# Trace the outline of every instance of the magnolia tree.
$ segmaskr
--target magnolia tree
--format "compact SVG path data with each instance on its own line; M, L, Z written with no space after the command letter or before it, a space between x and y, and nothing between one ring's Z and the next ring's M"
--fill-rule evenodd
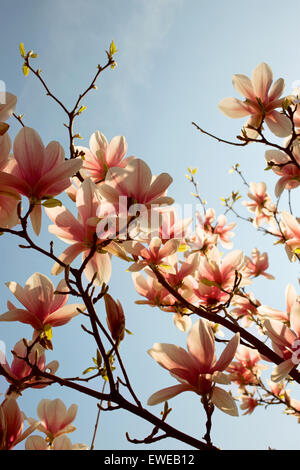
M187 176L193 186L200 209L193 218L180 218L173 199L166 195L173 178L166 172L154 177L147 163L132 156L126 157L127 143L123 136L113 137L110 143L99 129L92 134L88 148L75 145L78 135L73 130L74 121L86 108L82 103L102 73L115 66L116 47L113 41L108 51L106 64L98 67L91 84L80 95L71 109L52 93L39 70L31 64L38 55L20 45L24 75L33 74L51 98L66 113L69 148L65 151L58 142L52 141L45 147L37 131L26 126L21 115L15 113L17 98L11 93L2 93L0 111L0 232L6 237L13 237L18 245L48 259L52 274L60 278L55 288L46 273L29 273L25 286L13 281L6 284L17 300L15 305L8 300L7 311L0 314L0 321L25 323L32 326L32 338L20 338L16 345L10 345L13 355L11 364L2 353L0 373L7 381L6 394L0 406L0 449L12 449L23 439L27 450L89 449L86 444L72 444L67 434L74 430L77 407L74 403L68 410L60 399L42 399L37 405L37 417L27 417L26 410L21 411L18 402L19 397L37 388L43 391L55 383L96 400L99 409L91 449L93 449L100 411L122 409L148 421L154 428L148 436L126 437L130 442L148 444L171 437L200 450L219 449L211 437L215 406L232 417L251 413L260 405L284 405L286 413L300 417L300 404L286 387L291 381L300 383L298 368L300 347L300 300L293 285L285 285L286 308L283 312L274 305L263 305L249 289L252 279L261 276L274 279L268 271L268 255L254 248L250 257L235 249L231 240L236 223L227 223L226 213L234 214L271 238L285 250L287 263L300 261L300 225L292 210L290 196L285 210L278 210L282 192L289 193L300 185L300 114L297 89L292 95L283 97L284 81L280 78L274 84L271 68L263 62L254 69L251 79L244 75L233 75L233 86L245 99L225 98L219 104L220 111L232 118L250 117L233 143L209 133L193 123L199 131L226 144L243 147L253 142L267 145L266 166L276 174L275 201L271 199L264 182L247 182L238 164L232 168L248 187L248 195L243 203L250 212L249 217L240 216L234 203L242 196L235 192L223 200L224 214L218 216L199 195L195 169L189 169ZM153 392L147 399L148 406L162 404L161 415L152 414L135 392L126 369L127 358L122 357L122 342L127 339L126 314L120 302L109 294L112 257L119 257L132 278L133 285L140 297L140 308L156 307L164 315L171 315L177 328L187 335L187 349L168 343L155 343L148 353L170 376L170 386ZM91 366L76 377L66 378L58 374L58 361L46 362L47 351L52 349L52 329L68 324L77 315L85 317L90 327L82 326L82 335L88 335L98 351ZM168 424L169 402L174 396L188 391L197 394L206 416L201 439L188 435ZM63 253L55 253L52 240L49 246L40 246L39 237L42 221L49 226L49 232L68 244ZM12 145L7 120L12 124L13 117L20 128ZM74 210L67 210L58 197L65 191ZM264 133L266 125L275 137L269 141ZM220 343L216 357L216 342Z

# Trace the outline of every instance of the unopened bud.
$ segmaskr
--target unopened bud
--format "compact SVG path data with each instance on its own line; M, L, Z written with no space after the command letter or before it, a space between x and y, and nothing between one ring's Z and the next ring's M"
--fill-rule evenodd
M111 334L112 338L116 341L120 341L124 338L125 324L125 317L123 309L121 304L118 300L117 303L109 294L105 294L104 297L106 309L107 316L106 321L107 319L107 324Z

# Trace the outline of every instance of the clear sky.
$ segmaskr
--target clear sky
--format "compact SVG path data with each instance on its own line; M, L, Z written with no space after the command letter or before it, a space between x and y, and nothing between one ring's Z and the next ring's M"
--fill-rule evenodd
M231 120L220 113L216 104L224 97L237 95L231 84L232 73L251 75L253 68L263 61L271 66L275 78L283 77L286 82L286 94L292 92L292 82L300 79L298 22L300 7L298 0L250 0L206 1L202 0L35 0L5 2L1 0L1 64L0 77L7 85L7 90L18 96L17 113L24 113L25 124L36 129L46 145L50 140L58 140L67 148L68 141L62 113L48 97L34 76L23 77L18 46L22 40L26 49L40 53L36 63L48 85L67 105L71 105L93 76L98 63L105 65L105 51L113 38L117 47L117 68L101 75L98 91L92 92L83 103L89 108L77 121L77 129L84 138L81 145L88 145L89 136L98 129L109 139L116 135L124 135L128 143L128 154L145 159L154 174L168 171L175 180L168 193L180 204L192 202L191 189L185 177L187 167L198 167L199 192L219 214L223 211L219 198L229 195L232 189L243 189L236 176L227 174L230 166L239 161L248 181L266 181L272 196L276 180L273 172L264 172L264 148L253 145L243 149L225 146L196 131L190 122L195 121L204 128L226 138L232 138L239 133L243 120ZM138 298L124 263L114 262L110 293L123 303L128 327L135 334L122 343L121 351L136 391L144 404L155 390L174 384L174 380L145 353L156 342L166 342L186 346L186 336L175 328L170 317L158 310L134 305ZM216 410L212 437L215 444L227 449L300 448L297 419L283 415L283 408L273 409L260 408L253 415L232 418ZM254 246L270 254L270 272L276 276L275 282L264 279L254 282L251 289L262 303L281 309L285 308L284 289L289 281L297 287L297 267L289 263L282 247L273 247L271 241L246 224L241 225L233 244L249 255ZM75 376L89 366L96 347L81 330L82 319L77 317L71 324L54 330L54 351L47 354L48 361L61 358L60 375ZM43 257L18 248L16 239L1 236L0 311L6 311L6 300L14 300L4 283L13 280L23 285L32 272L38 271L50 276L51 266ZM72 441L90 444L97 410L95 401L52 385L44 390L24 393L19 402L27 416L36 417L36 405L41 398L62 398L67 406L78 402L77 430L70 437ZM138 449L124 439L126 430L132 437L144 438L151 429L151 425L123 411L102 414L96 441L97 449ZM196 395L185 393L169 402L174 407L168 422L201 439L205 431L205 419ZM22 336L31 337L31 326L1 323L0 340L5 341L9 351ZM187 448L182 444L168 438L152 447L167 449ZM48 222L44 216L45 222L40 242L46 244L51 239L47 230ZM292 194L294 208L299 210L299 189ZM19 130L18 123L10 120L12 137ZM55 240L57 254L67 246ZM160 409L158 405L150 410L159 414ZM5 391L4 384L0 380L0 391Z

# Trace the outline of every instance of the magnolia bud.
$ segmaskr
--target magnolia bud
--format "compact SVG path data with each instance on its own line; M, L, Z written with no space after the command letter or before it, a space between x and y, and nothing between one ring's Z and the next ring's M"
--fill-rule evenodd
M117 302L108 294L104 295L105 304L106 308L107 318L106 317L108 327L111 333L112 337L115 341L119 341L123 340L124 336L125 326L125 317L123 309L121 304L118 300Z

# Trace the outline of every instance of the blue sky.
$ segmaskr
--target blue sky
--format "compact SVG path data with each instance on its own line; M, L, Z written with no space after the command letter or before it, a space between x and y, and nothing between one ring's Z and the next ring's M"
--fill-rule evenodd
M230 166L239 161L248 181L266 181L272 197L276 180L273 173L264 171L264 149L258 145L251 145L244 149L226 146L201 135L190 123L195 121L204 128L226 138L232 138L239 133L243 120L231 120L220 113L216 104L224 97L236 95L231 83L232 73L251 74L254 67L264 60L271 66L275 78L285 77L287 94L292 91L292 82L300 79L298 33L299 2L289 0L283 8L281 0L215 2L200 0L66 0L22 1L12 0L1 5L1 78L7 85L7 89L18 96L17 113L24 113L24 122L39 132L45 144L52 140L59 140L66 149L68 144L63 114L49 98L33 76L23 77L18 44L24 42L26 50L32 49L40 54L36 62L51 90L70 107L94 75L98 63L105 64L105 51L113 38L118 50L116 57L118 67L103 74L98 82L99 89L90 93L83 103L88 109L77 121L76 128L84 138L81 145L87 145L90 135L98 129L110 139L116 135L125 135L128 143L128 154L145 159L154 174L168 171L175 180L168 193L180 204L192 202L190 187L184 175L188 166L198 168L199 191L219 215L223 210L219 198L229 195L232 189L242 189L242 185L236 176L227 174ZM155 309L141 308L133 303L138 299L124 264L115 261L110 291L124 306L128 328L135 333L122 344L121 350L137 393L145 404L149 395L158 389L173 384L173 379L145 353L156 342L167 342L186 346L186 336L175 329L170 317ZM225 448L299 448L297 419L285 416L280 408L272 410L259 409L251 416L232 418L216 411L212 436L215 444ZM262 302L279 309L285 307L284 290L288 281L297 286L298 267L290 264L283 250L249 226L242 224L237 231L235 246L249 255L254 246L270 254L270 272L276 276L275 282L264 279L252 283L251 289ZM49 360L62 358L59 372L63 377L78 374L88 366L95 349L80 327L82 320L77 317L70 325L56 329L54 333L54 352L48 354ZM19 249L15 240L6 236L1 238L0 309L5 312L7 299L14 300L3 283L13 280L23 284L35 270L50 275L51 265L42 257ZM36 416L36 407L40 398L62 398L67 405L78 403L77 430L70 436L73 442L90 443L97 409L94 401L54 386L39 392L26 393L19 400L27 416ZM133 437L142 438L150 431L151 426L126 412L119 411L102 415L96 443L98 449L124 449L137 448L125 440L126 430ZM204 418L198 399L189 392L171 401L173 409L169 422L186 432L201 438L205 431ZM6 342L8 351L24 335L31 336L31 327L3 323L0 328L0 339ZM170 439L156 444L152 448L184 449L185 445ZM46 244L50 239L46 215L40 242ZM18 123L10 120L12 137L19 130ZM66 247L62 242L55 240L57 254ZM292 195L296 213L298 193L297 189ZM159 413L160 407L150 410Z

